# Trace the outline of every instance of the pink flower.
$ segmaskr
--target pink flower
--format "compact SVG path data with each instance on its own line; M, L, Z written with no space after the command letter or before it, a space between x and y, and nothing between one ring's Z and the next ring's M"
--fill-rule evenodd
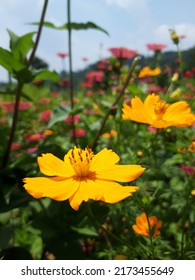
M104 76L104 72L102 71L91 71L87 73L86 76L87 80L91 82L102 82Z
M46 122L50 120L52 113L52 111L51 110L47 110L42 112L39 114L39 121L42 122Z
M81 57L81 60L85 62L89 61L88 60L88 58L86 57Z
M14 103L12 102L3 102L1 105L1 107L5 108L7 113L13 112L14 108ZM28 109L30 106L31 108L32 103L30 102L26 102L20 101L19 106L19 110L22 111Z
M44 135L40 133L35 133L37 134L33 134L26 136L26 140L30 142L37 142L38 141L46 139L45 138L45 136Z
M57 97L61 94L58 92L52 92L51 95L53 97Z
M193 176L195 173L195 166L186 166L185 164L181 164L179 169L183 171L189 175L189 176Z
M27 153L31 154L37 151L39 149L36 147L32 147L34 148L29 148L27 149Z
M51 100L48 98L41 98L39 101L39 103L43 104L47 104L50 103Z
M17 143L12 143L11 148L12 152L14 150L19 150L21 147L21 145Z
M57 56L61 58L65 58L70 55L67 53L62 52L58 52L57 55Z
M86 130L82 128L76 128L75 131L75 137L77 137L77 138L85 136L86 132ZM70 133L73 138L74 135L74 131L72 130L71 129Z
M67 116L65 120L65 121L67 124L71 124L73 121L74 118L74 123L76 124L80 119L80 115L76 114L78 115L74 115L74 116L72 119L72 116Z
M108 51L109 51L113 54L112 55L119 59L128 59L132 58L137 55L137 51L128 49L123 47L115 47L113 48L109 48Z
M155 51L160 51L167 47L166 45L162 44L150 44L152 43L146 45L148 49L148 50Z

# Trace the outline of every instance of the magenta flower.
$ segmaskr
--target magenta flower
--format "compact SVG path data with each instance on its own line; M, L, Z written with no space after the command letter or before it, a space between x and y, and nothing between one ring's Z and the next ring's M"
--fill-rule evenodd
M164 45L165 44L150 44L152 43L146 45L148 49L148 50L155 51L156 53L156 51L160 52L161 51L168 46Z
M70 55L67 53L62 52L58 52L57 55L57 56L61 58L65 58Z
M186 166L185 164L181 164L179 169L182 171L183 171L189 175L189 176L193 176L195 173L195 166Z
M128 49L123 47L115 47L113 48L109 48L108 51L109 51L113 54L112 55L119 59L128 59L132 58L137 55L137 51Z

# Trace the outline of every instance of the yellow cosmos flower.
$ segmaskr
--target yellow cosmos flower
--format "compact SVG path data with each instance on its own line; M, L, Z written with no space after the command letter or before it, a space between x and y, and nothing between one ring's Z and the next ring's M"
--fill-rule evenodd
M24 187L29 194L36 198L48 197L55 200L60 201L68 199L71 206L74 210L78 210L81 203L90 199L96 200L96 201L100 200L107 203L116 203L132 195L132 193L138 190L139 188L135 186L130 186L126 187L122 186L116 182L129 182L134 180L140 176L144 172L145 168L143 168L139 165L115 165L120 159L118 155L111 150L104 149L95 155L89 147L82 149L75 147L73 149L69 150L62 160L50 153L44 154L38 158L38 162L41 172L50 177L24 178L23 180L25 184Z
M109 138L107 139L112 138L113 138L117 136L118 134L116 130L111 130L111 131L107 133L103 133L102 136L104 138Z
M147 67L145 67L141 70L139 74L139 78L143 78L151 76L156 76L160 74L161 73L161 69L158 67L154 68L156 69L150 69L152 68L145 66Z
M159 227L160 229L162 225L162 222L158 220L156 216L150 216L147 221L147 217L145 213L142 213L140 216L136 217L136 224L132 226L132 227L136 234L142 235L148 237L152 234L153 237L160 235ZM149 221L149 226L148 224ZM150 229L149 227L150 224Z
M153 93L147 96L144 102L138 97L134 97L131 101L131 106L124 104L122 109L123 113L122 116L123 120L130 120L141 123L148 124L153 127L158 128L164 128L172 126L180 127L191 126L194 121L194 114L192 114L190 107L188 103L184 101L179 101L169 105L166 101L161 100L159 96Z

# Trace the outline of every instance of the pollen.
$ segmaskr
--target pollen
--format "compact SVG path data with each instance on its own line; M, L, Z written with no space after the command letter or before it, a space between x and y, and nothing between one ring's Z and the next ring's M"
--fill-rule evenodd
M169 103L168 105L165 101L161 100L158 100L154 105L154 111L156 115L156 120L161 120L167 109L169 105Z
M84 151L83 149L74 147L75 148L71 150L69 157L70 162L76 174L77 178L84 179L90 177L90 166L93 156L94 156L92 150L88 147L84 148L86 149Z

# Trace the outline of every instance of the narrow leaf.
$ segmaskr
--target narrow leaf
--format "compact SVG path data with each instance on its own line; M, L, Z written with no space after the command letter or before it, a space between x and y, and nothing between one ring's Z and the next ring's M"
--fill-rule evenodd
M70 24L66 23L63 25L58 27L53 24L54 23L48 22L44 22L43 26L54 29L59 30L65 30L70 28L74 30L78 30L95 29L101 31L109 36L109 34L106 30L92 22L82 23L71 22ZM34 25L39 25L38 21L30 24Z

